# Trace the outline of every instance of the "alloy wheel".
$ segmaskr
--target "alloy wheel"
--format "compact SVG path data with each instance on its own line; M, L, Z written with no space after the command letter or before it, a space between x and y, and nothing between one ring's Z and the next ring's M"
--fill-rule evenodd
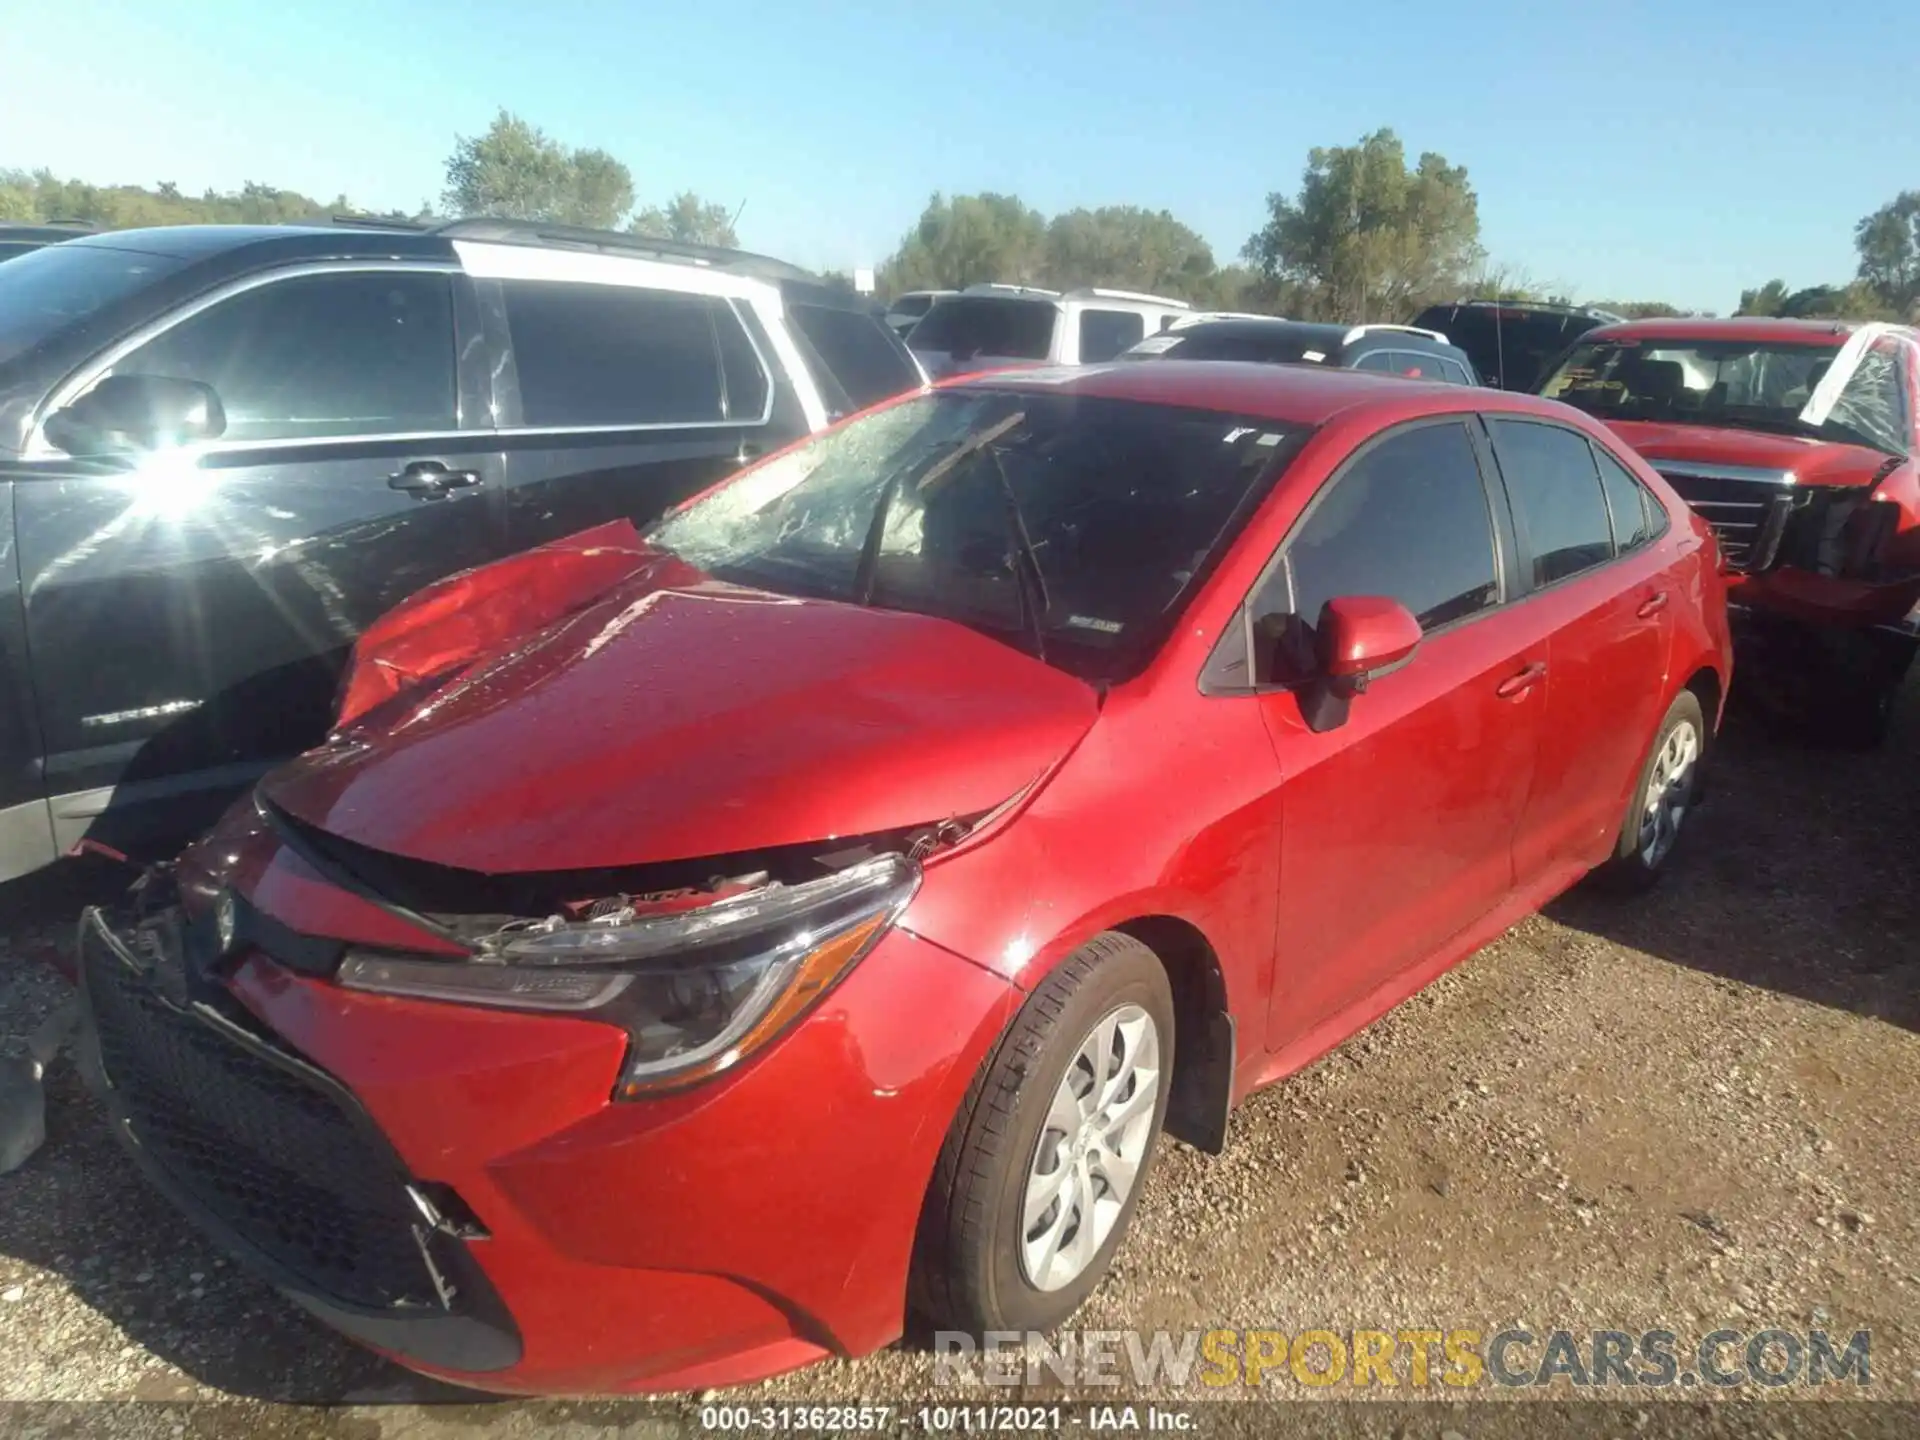
M1696 766L1701 752L1700 733L1690 721L1683 719L1669 731L1650 770L1642 804L1639 832L1639 852L1648 869L1657 868L1671 851L1691 804Z
M1112 1232L1131 1193L1152 1138L1161 1081L1160 1043L1156 1023L1144 1008L1126 1003L1101 1018L1083 1039L1057 1089L1035 1149L1021 1200L1020 1256L1024 1276L1037 1290L1050 1291L1065 1287L1085 1272Z

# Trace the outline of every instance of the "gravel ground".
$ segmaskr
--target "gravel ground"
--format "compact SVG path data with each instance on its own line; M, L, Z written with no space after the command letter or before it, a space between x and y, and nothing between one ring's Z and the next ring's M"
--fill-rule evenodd
M1872 1331L1872 1396L1920 1402L1920 932L1914 876L1920 823L1920 683L1885 751L1867 756L1806 752L1735 721L1722 747L1715 795L1693 818L1678 869L1655 895L1630 903L1578 892L1515 930L1312 1068L1244 1105L1222 1158L1166 1147L1115 1270L1078 1322L1087 1329L1257 1327L1608 1328ZM0 1402L226 1401L202 1406L0 1405L0 1433L236 1433L422 1437L471 1433L674 1433L696 1414L685 1400L603 1407L486 1403L432 1386L346 1344L224 1261L130 1173L67 1065L51 1077L48 1148L0 1186ZM1576 1411L1579 1434L1920 1434L1920 1413L1816 1403L1708 1404L1675 1390L1617 1410ZM1308 1403L1217 1411L1221 1427L1270 1432L1467 1437L1548 1433L1545 1411L1485 1404L1462 1411L1436 1402L1408 1409ZM64 993L45 961L89 875L0 891L0 1036L22 1036ZM928 1348L912 1342L862 1361L834 1363L719 1397L747 1403L968 1398L935 1382Z

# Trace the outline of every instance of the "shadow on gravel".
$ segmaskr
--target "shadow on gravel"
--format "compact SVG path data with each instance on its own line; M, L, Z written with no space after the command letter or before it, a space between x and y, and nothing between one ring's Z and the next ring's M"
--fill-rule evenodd
M1566 925L1711 974L1920 1030L1920 673L1915 673L1886 746L1868 754L1821 749L1785 737L1738 709L1730 714L1715 759L1712 794L1689 820L1673 870L1652 894L1630 902L1577 889L1548 908L1549 917Z

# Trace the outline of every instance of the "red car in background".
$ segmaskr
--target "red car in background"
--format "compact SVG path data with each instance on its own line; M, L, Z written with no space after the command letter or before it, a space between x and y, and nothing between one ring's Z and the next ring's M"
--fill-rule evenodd
M1920 644L1912 619L1920 594L1920 333L1903 326L1813 320L1670 318L1590 329L1544 380L1540 391L1604 420L1713 525L1721 543L1743 656L1743 692L1843 745L1872 746L1883 740L1897 695Z
M975 379L876 410L747 470L640 534L616 524L432 587L363 638L331 741L277 773L177 865L81 923L92 1073L141 1167L239 1257L336 1327L420 1370L497 1391L583 1393L727 1385L893 1341L913 1304L946 1329L1049 1329L1097 1285L1122 1237L1161 1131L1218 1150L1232 1105L1314 1059L1597 866L1631 890L1661 873L1686 814L1731 674L1722 585L1707 527L1603 427L1565 406L1487 390L1282 366L1144 363Z

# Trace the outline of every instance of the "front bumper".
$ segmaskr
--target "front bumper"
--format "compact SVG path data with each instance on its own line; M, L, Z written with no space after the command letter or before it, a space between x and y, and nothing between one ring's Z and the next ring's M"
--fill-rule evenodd
M205 1202L204 1157L173 1155L142 1137L140 1107L114 1075L110 1042L102 1082L115 1126L150 1175L237 1256L327 1322L410 1366L463 1384L518 1393L607 1393L745 1383L832 1354L863 1354L900 1334L913 1232L935 1156L968 1082L1017 1000L1000 977L897 929L798 1028L728 1077L646 1103L610 1102L626 1036L607 1024L357 994L246 952L204 998L159 1019L196 1025L366 1122L366 1137L402 1193L454 1197L485 1239L426 1227L433 1262L455 1292L447 1303L343 1304L341 1295ZM141 960L99 915L90 914L82 933L88 973L141 986ZM117 1018L90 995L96 1036Z

